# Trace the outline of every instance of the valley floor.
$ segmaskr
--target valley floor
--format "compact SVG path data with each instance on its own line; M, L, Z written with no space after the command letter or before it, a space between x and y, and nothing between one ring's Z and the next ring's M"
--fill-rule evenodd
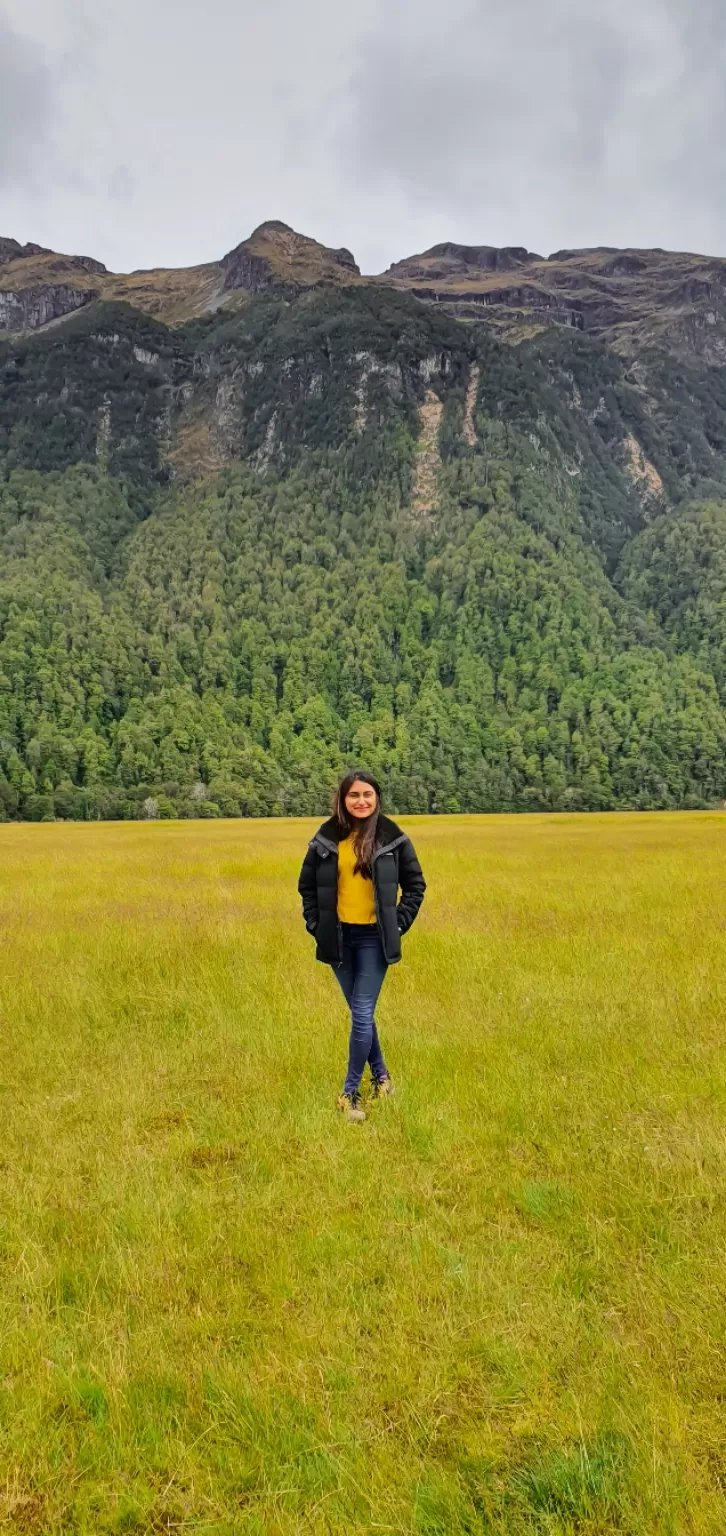
M333 975L316 963L299 915L295 880L313 823L295 820L0 826L0 1084L3 1112L1 1157L0 1530L80 1536L102 1533L411 1533L415 1536L715 1533L726 1529L724 1376L726 1211L725 902L726 814L408 818L430 886L424 911L384 989L378 1021L399 1092L361 1127L343 1125L333 1109L345 1058L347 1024Z

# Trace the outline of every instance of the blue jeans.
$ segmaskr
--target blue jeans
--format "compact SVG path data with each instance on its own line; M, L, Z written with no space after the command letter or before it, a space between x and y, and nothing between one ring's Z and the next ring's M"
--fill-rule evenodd
M343 961L334 970L351 1012L351 1028L348 1069L343 1092L351 1095L358 1091L366 1063L370 1064L372 1076L378 1080L388 1075L381 1049L374 1017L376 1005L388 967L384 957L377 925L344 924L342 925L343 941Z

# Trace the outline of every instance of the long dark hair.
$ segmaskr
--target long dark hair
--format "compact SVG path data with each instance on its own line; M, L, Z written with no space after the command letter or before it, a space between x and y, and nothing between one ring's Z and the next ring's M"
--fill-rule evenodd
M382 796L380 786L376 779L369 772L355 770L347 773L340 782L336 793L334 805L334 814L343 839L353 834L353 844L356 855L355 872L363 875L368 878L372 878L372 864L376 843L377 828ZM363 820L351 817L345 804L346 798L353 784L358 781L366 783L374 789L378 801L371 815Z

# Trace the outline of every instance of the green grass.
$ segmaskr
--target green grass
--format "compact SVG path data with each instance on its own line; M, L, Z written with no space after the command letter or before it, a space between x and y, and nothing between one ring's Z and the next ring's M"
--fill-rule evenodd
M409 822L430 883L425 910L384 990L378 1021L399 1094L354 1128L334 1114L346 1053L346 1015L332 973L316 964L298 913L295 885L309 822L0 827L0 1530L73 1536L101 1533L399 1533L403 1536L594 1536L607 1532L675 1536L726 1531L726 815L688 815L423 819Z

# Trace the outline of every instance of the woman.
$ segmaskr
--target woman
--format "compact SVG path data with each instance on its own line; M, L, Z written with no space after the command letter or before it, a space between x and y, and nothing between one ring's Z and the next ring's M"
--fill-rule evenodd
M411 841L399 827L381 813L381 793L377 781L368 773L356 771L346 774L337 790L333 817L323 824L310 843L298 882L306 927L316 940L318 960L333 966L352 1016L347 1077L337 1105L353 1123L366 1120L359 1088L367 1061L370 1066L376 1097L390 1095L394 1088L381 1051L375 1020L375 1008L388 967L401 959L401 935L407 932L417 915L427 887Z

